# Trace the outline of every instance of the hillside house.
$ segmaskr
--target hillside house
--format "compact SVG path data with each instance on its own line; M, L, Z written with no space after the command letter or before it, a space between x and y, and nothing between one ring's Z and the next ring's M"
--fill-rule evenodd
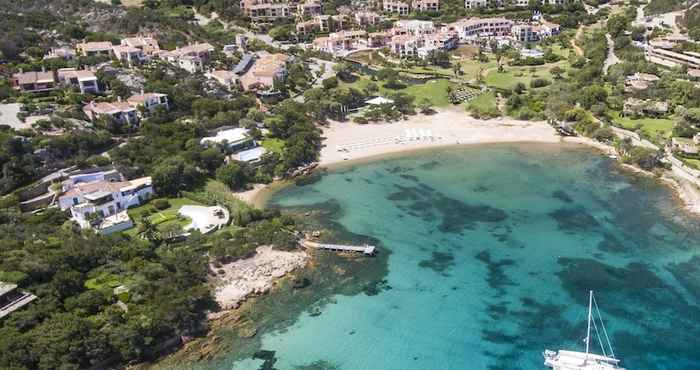
M49 59L58 58L66 60L71 60L75 58L76 54L73 48L66 46L56 48L51 48L49 52L43 58L44 60Z
M15 90L25 93L36 93L49 92L55 90L57 87L57 83L53 71L48 72L44 71L38 72L32 71L30 72L25 72L15 73L12 77L11 84Z
M277 53L275 54L265 54L259 57L254 63L250 69L239 78L240 84L244 91L253 90L263 90L272 88L277 81L284 81L287 75L287 64L289 60L289 56Z
M166 110L169 110L170 106L167 94L157 93L145 93L141 92L143 93L137 95L133 95L127 99L127 103L138 110L140 106L143 107L144 111L148 113L151 113L160 107Z
M147 63L149 59L143 50L132 46L119 45L112 48L115 58L119 60L122 64L127 66L130 68Z
M62 68L57 71L58 80L63 85L75 87L83 94L89 93L90 94L98 94L102 92L99 85L96 75L91 70L78 70L74 68Z
M100 118L107 118L118 124L135 126L139 124L139 120L136 108L127 102L120 101L114 102L96 102L92 101L83 107L83 111L90 121L94 122Z
M247 129L241 128L231 128L227 129L222 129L216 132L214 136L205 137L200 140L200 145L207 147L218 147L227 153L234 153L253 148L257 146L257 144L254 139L249 133Z
M160 51L158 54L161 58L191 73L195 73L204 71L204 66L210 61L211 53L215 50L213 46L208 43L199 43L197 44L193 44L170 51Z
M113 46L111 42L106 41L102 42L86 42L80 43L76 45L76 49L78 53L84 56L99 56L97 55L111 56Z
M206 77L215 81L223 86L227 88L231 88L238 85L238 75L234 71L222 70L211 70L205 74Z
M70 211L71 218L83 228L91 228L101 233L107 234L133 227L133 223L126 212L127 208L139 205L151 198L154 192L150 176L128 181L117 181L99 180L87 182L82 182L64 186L64 192L59 198L58 203L61 210Z
M144 54L149 55L153 55L157 54L160 50L159 44L156 39L152 37L140 36L133 37L129 37L121 40L120 43L122 46L126 46L142 50Z

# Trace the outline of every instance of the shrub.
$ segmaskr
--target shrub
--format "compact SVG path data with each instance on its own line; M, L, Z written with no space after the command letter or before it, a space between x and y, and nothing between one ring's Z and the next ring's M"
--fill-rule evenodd
M533 88L539 88L547 86L550 84L550 81L546 79L540 78L535 78L537 79L533 79L530 83L530 87Z
M165 199L156 199L154 202L154 207L158 210L164 210L168 208L170 208L171 204Z

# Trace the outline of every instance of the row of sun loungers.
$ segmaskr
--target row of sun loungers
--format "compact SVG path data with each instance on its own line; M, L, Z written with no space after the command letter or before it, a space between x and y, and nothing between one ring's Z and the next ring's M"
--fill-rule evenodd
M358 150L381 145L394 144L403 144L413 142L426 142L438 140L442 138L434 136L431 129L406 129L403 136L379 138L375 138L339 145L336 147L337 151L343 151L348 152L354 150Z

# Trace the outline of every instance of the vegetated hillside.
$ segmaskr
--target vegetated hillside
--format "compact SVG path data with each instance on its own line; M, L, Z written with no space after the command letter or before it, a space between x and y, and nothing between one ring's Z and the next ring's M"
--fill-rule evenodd
M690 37L696 40L700 40L700 1L696 1L696 2L688 8L692 8L686 12L683 22L688 29L688 33Z
M644 8L645 14L660 14L675 11L682 10L684 6L684 0L651 0L648 5Z

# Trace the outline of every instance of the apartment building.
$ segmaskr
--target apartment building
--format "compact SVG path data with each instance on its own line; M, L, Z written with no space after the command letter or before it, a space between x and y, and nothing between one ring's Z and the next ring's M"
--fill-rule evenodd
M381 15L375 12L369 11L359 11L354 13L354 17L356 25L364 26L377 24L379 22L384 18Z
M439 11L440 5L439 0L413 0L411 6L413 11L420 12L435 12Z
M466 9L475 9L487 7L493 8L498 7L502 7L504 1L500 0L465 0L464 4Z
M310 16L314 16L323 14L323 7L321 2L314 0L307 0L303 2L298 4L297 5L297 16L301 17Z
M410 14L410 5L406 2L395 0L383 0L382 9L384 12L396 14L403 16Z
M392 53L401 57L414 57L418 55L418 48L423 46L422 38L418 36L408 35L397 35L393 36L389 44L389 47Z
M436 29L432 21L414 20L399 20L394 23L394 27L390 31L395 35L412 35L416 36L430 34L436 32Z
M456 32L457 36L461 42L469 42L479 38L505 36L511 35L511 30L513 26L513 21L503 18L467 18L450 24L444 29Z
M255 20L272 20L279 18L291 17L293 14L292 6L288 2L275 0L242 0L240 3L240 7L245 15Z

